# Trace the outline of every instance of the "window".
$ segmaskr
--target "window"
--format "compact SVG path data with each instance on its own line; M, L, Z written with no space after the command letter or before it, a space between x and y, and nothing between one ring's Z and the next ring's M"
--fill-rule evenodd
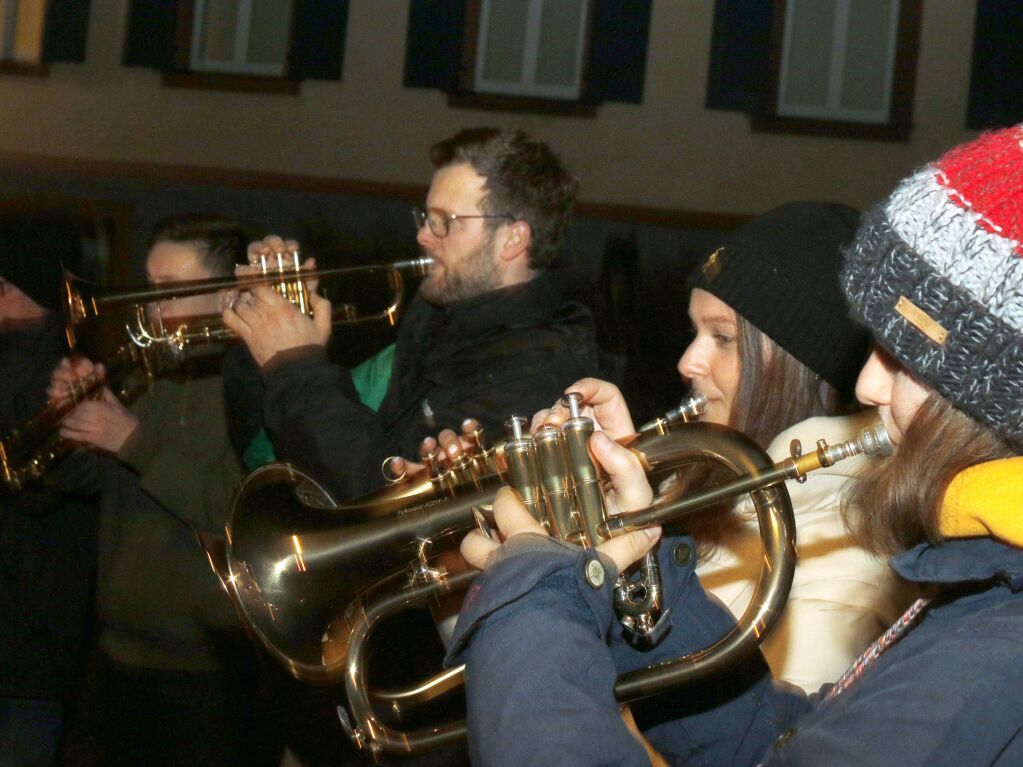
M652 0L410 0L404 81L405 87L436 88L448 94L450 106L580 115L594 113L596 106L604 101L642 103Z
M479 20L474 35L466 43L469 50L474 49L471 84L471 90L475 92L559 99L579 100L582 91L584 58L589 25L589 0L479 0L470 11Z
M789 0L785 4L784 32L776 108L777 116L885 124L889 121L892 79L894 73L900 0Z
M190 70L278 77L285 75L292 11L292 0L195 0L191 38Z
M46 14L46 0L0 0L0 60L22 64L40 64L42 60L42 52L44 25Z
M340 80L349 0L180 0L174 3L149 0L131 0L122 63L126 66L151 68L162 72L164 85L232 90L297 93L299 81L306 79Z
M921 0L716 0L706 106L712 109L735 109L749 113L755 130L884 139L907 140L910 132L921 9Z

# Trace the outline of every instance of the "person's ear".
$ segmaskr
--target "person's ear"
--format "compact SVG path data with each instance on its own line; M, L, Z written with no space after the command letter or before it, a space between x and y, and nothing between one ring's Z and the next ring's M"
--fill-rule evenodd
M523 255L528 256L531 240L531 229L528 223L520 220L512 223L508 228L501 254L503 259L507 261L513 260Z

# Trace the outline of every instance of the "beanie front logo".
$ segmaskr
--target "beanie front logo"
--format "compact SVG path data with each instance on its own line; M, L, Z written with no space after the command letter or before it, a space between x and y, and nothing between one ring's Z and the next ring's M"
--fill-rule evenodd
M725 248L722 246L712 252L701 268L703 276L707 283L711 283L719 276L722 266L721 261L719 257L724 253Z
M948 331L939 323L905 296L900 296L895 308L898 313L921 332L937 344L942 345L946 342Z

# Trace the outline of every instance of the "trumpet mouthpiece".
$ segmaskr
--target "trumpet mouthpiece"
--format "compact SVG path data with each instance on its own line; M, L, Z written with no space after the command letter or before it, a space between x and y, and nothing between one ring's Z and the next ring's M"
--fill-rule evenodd
M891 456L894 452L894 446L883 422L879 419L871 426L862 430L856 440L861 452L871 456Z
M399 271L406 271L410 272L415 276L425 276L434 262L434 258L424 256L416 259L399 261L392 264L393 268Z

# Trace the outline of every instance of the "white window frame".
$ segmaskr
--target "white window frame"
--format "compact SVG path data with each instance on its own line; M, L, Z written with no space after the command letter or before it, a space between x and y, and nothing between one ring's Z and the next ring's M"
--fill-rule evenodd
M828 91L825 106L793 104L787 102L787 94L791 33L797 2L790 0L786 4L783 46L776 109L777 116L879 124L888 124L890 120L892 89L899 40L898 29L902 0L894 0L889 21L890 42L885 69L883 103L877 110L852 109L841 106L842 90L842 78L848 41L848 21L853 0L833 0L836 10L835 14L828 74ZM823 0L800 0L817 3Z
M591 0L582 0L581 26L575 58L575 82L567 86L535 83L536 71L539 57L540 25L545 2L558 2L558 0L529 0L526 24L526 34L522 65L523 79L517 83L484 79L483 75L487 46L487 34L491 4L501 0L480 0L480 19L476 50L474 85L475 93L483 93L570 100L578 100L581 96L583 72L583 58L587 42L587 28L590 12Z
M194 0L193 24L191 38L190 69L195 71L277 77L285 76L287 63L285 61L281 65L247 62L253 4L259 0L238 0L238 11L234 42L234 58L230 61L218 61L201 58L202 29L206 0Z

